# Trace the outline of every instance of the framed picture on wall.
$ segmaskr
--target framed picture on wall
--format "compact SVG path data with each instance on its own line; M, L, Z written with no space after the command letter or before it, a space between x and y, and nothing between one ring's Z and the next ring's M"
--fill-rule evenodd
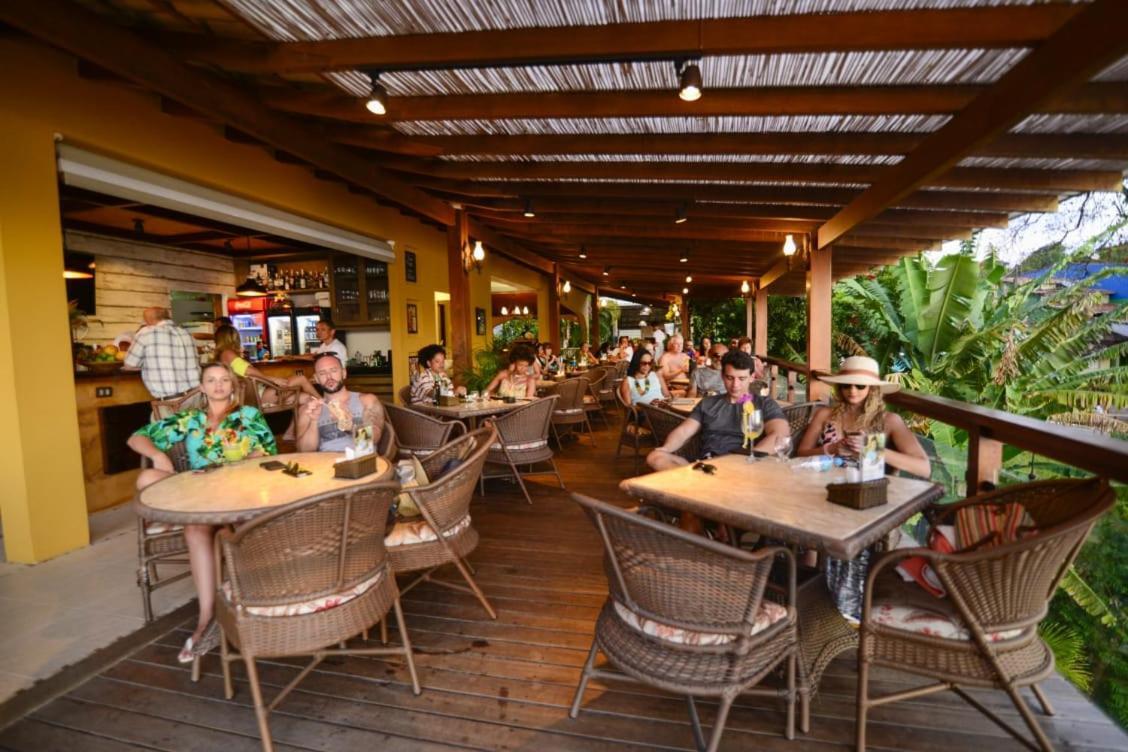
M483 337L486 333L486 313L484 308L477 307L479 308L475 308L475 318L476 334Z
M407 332L413 334L418 332L418 313L417 304L409 302L407 305Z
M415 251L405 250L404 255L404 259L405 277L407 282L417 282L417 277L416 256Z

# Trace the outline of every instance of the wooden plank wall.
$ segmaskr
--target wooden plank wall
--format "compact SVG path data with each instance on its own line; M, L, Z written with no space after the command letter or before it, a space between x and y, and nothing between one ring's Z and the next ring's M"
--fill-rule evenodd
M142 242L128 241L75 231L66 231L65 238L66 250L94 254L96 263L96 313L83 342L95 344L107 343L122 332L132 332L140 326L142 309L151 306L169 306L170 290L178 290L233 295L235 286L234 259L217 255L179 249Z

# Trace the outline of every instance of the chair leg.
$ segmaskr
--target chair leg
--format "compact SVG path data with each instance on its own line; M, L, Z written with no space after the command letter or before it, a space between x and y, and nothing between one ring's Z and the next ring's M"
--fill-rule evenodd
M201 672L201 666L202 656L197 656L192 660L191 677L191 681L194 683L199 683Z
M1038 700L1042 708L1044 714L1048 716L1053 716L1055 712L1048 698L1037 684L1032 684L1031 689Z
M383 618L380 622L381 643L387 646L388 642L388 634L387 619Z
M268 722L268 712L264 704L256 666L253 656L245 655L243 657L252 694L255 712L260 732L264 752L273 752L273 745Z
M474 580L472 576L460 559L456 558L452 561L458 569L469 586L489 615L491 619L496 620L497 616L493 608Z
M788 659L787 674L787 717L785 731L785 737L789 740L795 739L795 710L796 688L796 669L797 659L796 652L794 649Z
M1047 737L1028 706L1021 696L1020 691L1012 685L1006 684L1005 688L1013 703L1034 737L1038 747L1045 752L1053 752L1053 746Z
M554 458L550 458L548 461L552 469L553 474L557 477L558 482L559 486L562 490L566 490L566 488L555 464Z
M393 601L393 606L397 622L397 626L400 632L404 648L404 654L412 682L413 694L417 696L421 694L421 690L414 662L412 649L399 598L398 597ZM386 624L386 614L381 623Z
M153 622L153 613L151 599L152 591L150 585L150 567L146 562L139 567L137 576L138 580L138 585L141 591L141 595L144 619L146 624Z
M594 431L591 422L585 412L584 417L584 425L586 426L587 432L593 448L597 446L596 440L594 435Z
M521 474L517 466L510 461L510 468L520 487L529 505L532 505L532 500Z
M865 752L866 744L866 725L869 700L868 693L868 685L869 663L859 653L858 664L857 694L856 707L856 752ZM808 713L809 697L804 696L805 703L804 714ZM864 633L860 640L865 641Z
M580 680L576 689L571 707L569 711L569 717L575 719L578 715L579 707L591 673L598 648L594 637L592 643L589 653L582 670Z
M695 700L692 695L686 695L686 699L690 723L690 727L694 743L694 748L700 752L705 752L706 746L700 719Z
M224 693L225 699L230 700L234 697L234 688L232 680L230 663L231 659L229 647L225 632L221 626L220 631L220 651L221 665L224 682Z
M707 752L714 752L718 749L720 740L723 733L728 714L735 699L735 696L725 696L722 699L718 709L709 744L707 748Z

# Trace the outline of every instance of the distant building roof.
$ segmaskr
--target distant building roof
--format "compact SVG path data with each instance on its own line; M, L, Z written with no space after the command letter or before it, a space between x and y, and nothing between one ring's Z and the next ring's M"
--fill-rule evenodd
M1061 283L1084 280L1107 268L1119 269L1119 273L1114 273L1100 281L1098 290L1110 293L1110 302L1128 301L1128 266L1120 264L1112 264L1100 262L1090 262L1069 265L1054 275L1053 280ZM1045 273L1046 269L1042 269L1022 275L1023 280L1035 278Z

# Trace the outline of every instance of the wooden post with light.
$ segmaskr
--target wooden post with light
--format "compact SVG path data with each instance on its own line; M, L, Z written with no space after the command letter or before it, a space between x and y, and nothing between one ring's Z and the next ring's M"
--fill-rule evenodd
M546 338L544 331L540 333L541 341L550 341L556 354L561 351L560 330L560 300L562 283L558 264L553 263L552 276L552 282L548 294L548 319L549 331Z
M832 352L831 341L832 319L832 248L816 249L813 237L803 236L803 251L806 256L807 268L806 283L808 323L807 354L807 364L811 370L830 371ZM822 399L829 394L828 387L811 377L808 387L808 400Z
M468 219L464 210L460 208L455 211L455 222L447 229L448 277L450 300L450 326L448 347L450 356L456 369L471 367L471 354L470 350L472 313L469 280L468 276L474 265L473 251L469 241Z

